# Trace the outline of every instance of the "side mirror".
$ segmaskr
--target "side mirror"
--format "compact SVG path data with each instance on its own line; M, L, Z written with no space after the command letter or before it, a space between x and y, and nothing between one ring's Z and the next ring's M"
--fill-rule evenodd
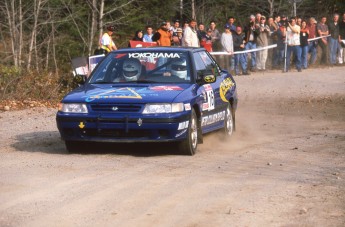
M78 74L74 76L73 81L79 85L81 85L85 84L87 76L86 78L86 75L82 75Z
M202 81L207 84L210 83L214 83L216 81L216 77L212 74L206 74L208 75L203 75L202 77Z
M198 76L197 83L202 84L208 84L216 82L216 77L211 70L206 70L200 73L198 73Z

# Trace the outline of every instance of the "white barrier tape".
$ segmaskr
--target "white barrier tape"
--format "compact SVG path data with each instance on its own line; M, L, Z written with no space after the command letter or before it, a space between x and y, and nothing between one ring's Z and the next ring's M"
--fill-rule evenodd
M326 35L328 36L323 36L310 39L308 39L308 41L312 41L323 38L331 36L332 35Z
M238 51L234 52L231 54L227 52L210 52L211 55L232 55L244 53L254 52L263 50L268 49L274 48L277 47L277 44L273 44L273 45L262 47L254 49L242 51Z

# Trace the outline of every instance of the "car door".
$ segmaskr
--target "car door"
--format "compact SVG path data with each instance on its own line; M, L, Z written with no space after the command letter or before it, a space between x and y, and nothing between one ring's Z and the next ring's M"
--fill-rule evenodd
M209 132L217 129L223 127L224 123L225 109L229 103L223 101L220 95L220 88L223 78L221 72L216 64L212 58L204 51L199 51L194 53L194 57L197 74L210 73L216 75L216 82L210 84L206 84L202 85L198 88L198 93L203 99L202 103L200 108L202 113L201 116L201 124L203 133Z

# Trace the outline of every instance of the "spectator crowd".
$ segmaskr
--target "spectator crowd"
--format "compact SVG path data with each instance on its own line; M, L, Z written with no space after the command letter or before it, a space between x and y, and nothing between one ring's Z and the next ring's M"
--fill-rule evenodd
M315 17L306 18L294 17L288 18L284 15L277 15L273 17L266 17L258 13L255 15L250 15L247 22L243 24L236 23L236 17L230 16L226 22L222 32L219 31L215 21L211 21L208 26L193 19L188 22L181 24L179 20L175 20L172 25L169 21L162 22L159 28L155 32L153 26L147 26L145 32L138 30L132 40L133 41L152 43L159 46L205 47L212 55L224 55L228 56L230 68L236 75L250 75L250 72L261 71L268 69L280 69L286 72L291 70L293 66L300 72L315 64L334 66L335 65L342 65L344 61L345 37L345 12L342 15L336 14L328 21L326 16L320 17L318 23ZM115 44L111 39L114 29L111 25L100 40L100 45L106 54L109 51L117 49Z

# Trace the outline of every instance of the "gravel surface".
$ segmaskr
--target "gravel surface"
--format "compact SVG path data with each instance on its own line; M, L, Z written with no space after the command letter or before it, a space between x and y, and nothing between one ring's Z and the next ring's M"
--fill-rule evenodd
M218 132L206 135L196 155L192 157L180 155L174 146L167 144L86 144L84 152L68 154L57 130L55 120L56 109L39 107L16 111L0 111L0 226L187 226L345 226L345 66L319 69L309 69L299 73L295 71L283 74L277 71L260 72L249 76L235 78L238 84L239 104L236 117L237 131L230 141L221 141Z

